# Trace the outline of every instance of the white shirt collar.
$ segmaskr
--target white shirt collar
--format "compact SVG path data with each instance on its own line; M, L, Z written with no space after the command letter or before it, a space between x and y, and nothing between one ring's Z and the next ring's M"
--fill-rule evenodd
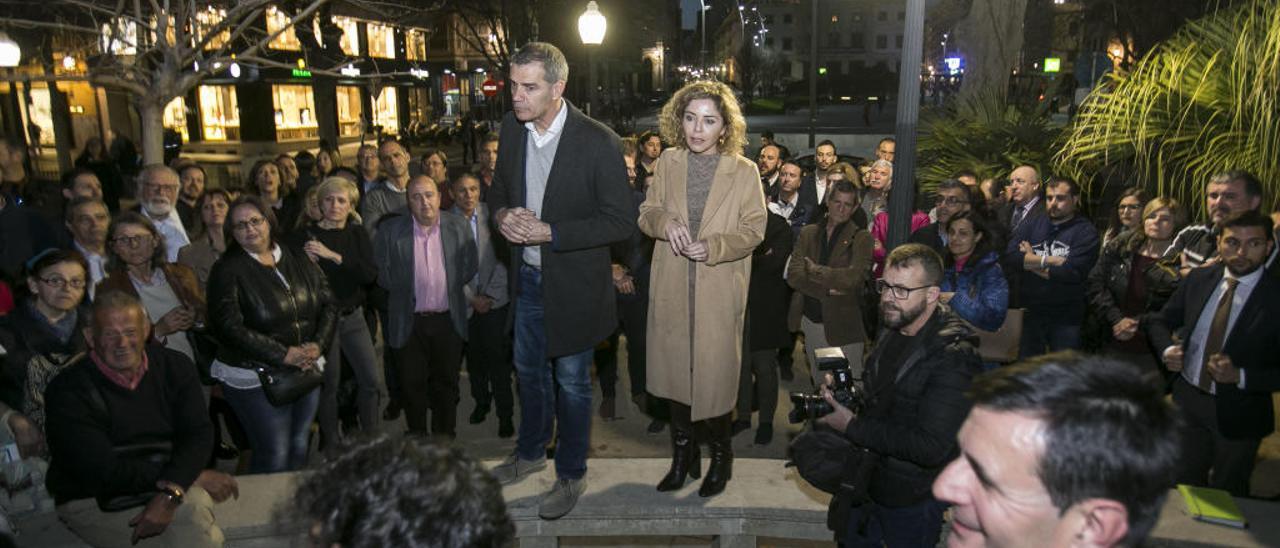
M569 104L564 99L560 99L559 111L550 126L545 133L540 134L537 129L534 121L525 122L525 127L530 133L536 144L539 148L561 133L567 119L567 115Z
M1254 287L1260 280L1266 269L1264 264L1249 274L1241 277L1238 277L1231 273L1229 268L1224 268L1224 279L1236 279L1239 286L1250 288Z

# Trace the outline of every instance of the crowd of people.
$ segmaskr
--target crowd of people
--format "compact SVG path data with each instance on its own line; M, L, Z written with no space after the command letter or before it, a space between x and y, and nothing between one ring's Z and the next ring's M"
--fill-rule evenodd
M709 80L687 84L662 108L657 129L622 139L562 98L569 67L555 46L532 42L511 58L512 110L498 132L481 139L472 166L451 166L443 149L416 151L395 139L360 146L351 167L333 145L255 162L240 186L210 187L204 165L184 159L138 170L132 208L100 139L86 143L82 163L55 182L32 177L12 143L0 142L4 186L0 198L0 423L23 457L50 458L47 488L67 526L92 545L113 545L162 534L184 546L221 545L211 507L238 494L237 477L218 471L218 460L244 456L239 473L285 472L306 467L317 422L321 448L358 447L324 466L335 477L388 472L422 457L452 463L423 476L475 481L487 496L544 468L553 442L556 482L538 506L545 520L567 515L585 490L591 418L617 416L618 345L625 336L631 399L650 419L649 433L670 432L673 463L656 488L671 492L700 477L703 498L722 493L732 477L733 437L755 426L754 444L772 444L780 379L792 380L792 355L801 343L810 381L836 410L817 422L879 458L862 491L835 493L832 527L845 545L932 546L949 505L955 507L953 536L993 540L1005 532L974 507L1009 494L983 473L1010 429L1044 429L1045 456L1077 441L1079 427L1146 436L1109 461L1141 485L1126 499L1124 481L1060 495L1082 485L1056 459L1038 479L1057 511L1111 497L1129 507L1124 528L1096 506L1070 524L1115 542L1150 529L1152 507L1175 480L1246 495L1260 439L1274 431L1271 391L1280 390L1280 276L1274 268L1277 214L1263 215L1263 184L1245 170L1204 181L1205 219L1189 221L1195 205L1127 188L1103 218L1084 215L1081 185L1029 165L1010 166L1007 180L960 171L927 194L933 201L912 214L909 244L890 249L888 231L895 142L884 138L868 160L843 160L834 141L819 142L809 168L767 132L754 147L732 89ZM465 420L482 425L494 410L499 438L515 438L513 453L488 476L464 457L420 440L455 440L464 361L474 406ZM328 544L351 532L327 486L313 483L303 491L315 538ZM837 347L867 396L857 411L834 398L816 352ZM1044 415L1089 399L1132 406L1121 419ZM483 500L463 509L487 520L481 539L511 539L510 523ZM403 416L411 442L392 439L383 430ZM1011 340L1017 356L1003 359L991 348ZM592 405L593 365L604 397ZM1072 449L1090 458L1106 446ZM703 477L700 445L711 455Z

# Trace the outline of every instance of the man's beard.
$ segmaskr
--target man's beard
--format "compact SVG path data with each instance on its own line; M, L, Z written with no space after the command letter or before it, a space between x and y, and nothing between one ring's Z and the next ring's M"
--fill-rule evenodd
M155 198L144 203L144 207L149 215L157 217L168 216L172 210L173 204L166 198Z
M896 330L910 324L920 317L924 313L926 306L926 302L922 300L919 305L911 309L903 309L897 305L880 302L881 322L887 328ZM896 313L896 317L890 315Z

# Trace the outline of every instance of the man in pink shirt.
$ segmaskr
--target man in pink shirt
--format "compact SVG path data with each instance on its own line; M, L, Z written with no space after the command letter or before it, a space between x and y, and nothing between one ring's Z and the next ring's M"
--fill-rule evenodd
M378 283L389 292L388 318L385 339L398 365L409 433L415 435L433 435L448 440L455 436L456 408L459 398L459 372L464 342L467 336L468 282L475 276L478 261L476 243L466 220L454 213L440 210L439 186L429 177L421 175L410 180L406 189L407 213L384 219L375 238L375 256L379 269Z

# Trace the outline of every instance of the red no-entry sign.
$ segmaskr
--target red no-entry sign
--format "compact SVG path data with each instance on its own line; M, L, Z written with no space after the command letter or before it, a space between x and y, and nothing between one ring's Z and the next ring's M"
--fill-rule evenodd
M499 83L491 78L484 80L481 86L481 90L484 95L488 97L492 97L497 95L499 91Z

